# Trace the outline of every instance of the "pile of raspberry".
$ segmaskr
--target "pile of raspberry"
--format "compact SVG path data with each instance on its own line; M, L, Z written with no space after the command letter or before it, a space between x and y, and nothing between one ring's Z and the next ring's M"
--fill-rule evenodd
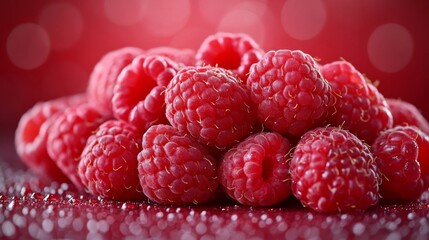
M418 200L429 187L429 123L414 105L406 101L385 98L372 83L350 63L344 60L321 64L308 54L298 50L281 49L265 51L249 35L232 33L217 33L206 38L197 50L160 47L146 50L130 47L114 50L102 57L94 67L85 93L37 103L20 118L15 140L17 153L32 171L50 180L72 182L79 191L105 198L121 201L146 201L168 205L187 205L200 204L226 197L239 204L251 206L275 206L290 198L297 198L304 206L319 212L346 212L367 209L382 202L395 203Z

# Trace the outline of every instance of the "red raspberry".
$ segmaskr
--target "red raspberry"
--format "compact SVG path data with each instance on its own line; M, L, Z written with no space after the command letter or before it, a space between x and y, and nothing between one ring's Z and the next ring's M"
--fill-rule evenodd
M179 71L167 87L165 92L166 112L166 116L170 123L180 131L189 133L201 143L207 145L216 147L220 149L232 146L243 139L250 135L256 120L253 108L251 107L250 98L248 92L228 70L208 66L206 67L186 67Z
M388 105L390 109L393 116L393 126L397 126L402 125L406 126L408 125L417 127L421 130L427 134L429 134L429 123L418 109L412 104L408 102L402 100L394 99L386 99Z
M218 185L216 173L216 160L209 154L207 149L198 143L188 135L179 132L170 125L154 125L147 130L143 137L142 146L142 150L138 156L139 165L138 167L140 179L140 183L146 196L153 201L162 204L172 204L176 205L189 204L193 203L198 204L205 202L214 196Z
M130 47L127 47L119 49L110 52L103 56L100 60L95 66L91 74L88 85L87 91L89 102L96 106L99 111L104 113L107 115L112 115L112 105L113 89L117 80L118 75L119 75L123 68L130 64L133 59L138 55L143 54L143 50L138 48Z
M142 55L135 58L130 65L124 68L119 76L114 89L114 93L112 101L114 116L119 119L130 122L143 132L152 125L158 123L167 123L165 116L165 105L163 93L167 85L179 69L179 65L166 57L156 56L146 56Z
M308 130L323 123L327 115L329 107L332 101L331 90L328 84L323 78L316 63L311 56L300 51L282 50L267 52L262 59L251 67L247 81L247 85L251 92L251 99L258 107L258 119L268 128L274 131L295 136L299 136Z
M87 101L86 95L81 94L65 97L37 103L31 108L23 114L18 124L15 134L15 146L18 155L27 166L35 173L45 178L60 181L67 181L67 178L55 164L48 154L47 149L47 137L53 121L57 116L58 113L70 106L76 106Z
M336 61L322 66L321 70L324 77L329 82L336 97L336 101L334 107L334 112L329 118L328 122L334 126L339 126L348 130L360 138L371 144L381 131L391 128L393 123L393 118L386 101L383 95L371 84L366 82L365 77L347 61Z
M80 156L88 138L98 127L102 123L108 119L100 113L90 104L83 104L81 105L67 108L64 112L59 113L55 120L53 122L48 134L47 143L47 151L51 159L53 159L62 172L67 176L78 189L83 190L83 186L77 174L77 167L80 160Z
M292 183L291 184L292 191L302 204L311 208L319 212L345 212L355 210L364 210L376 204L379 199L379 178L376 166L372 155L368 146L353 134L346 130L332 127L325 128L317 128L304 134L297 145L292 158L290 167Z
M174 61L178 63L181 63L187 66L191 66L195 65L195 54L194 50L190 49L179 49L171 47L155 47L157 48L152 48L147 50L145 53L147 55L158 55L167 57Z
M429 137L417 128L413 126L397 126L397 127L383 131L374 142L372 146L372 151L375 157L375 161L383 179L380 189L381 194L383 198L389 201L410 200L417 200L424 191L429 188Z
M221 161L221 165L219 169L219 178L225 192L232 198L242 204L254 206L268 206L280 203L284 200L291 194L289 178L289 166L288 162L291 145L288 140L277 133L269 133L262 132L250 136L235 147L229 150L224 156Z
M80 161L78 167L78 174L83 184L91 194L116 200L140 200L144 198L139 181L137 166L138 166L137 156L141 149L140 141L142 134L132 125L126 122L119 120L109 120L100 125L94 134L90 136L82 152Z
M264 52L254 40L249 36L245 34L221 33L216 33L218 34L208 36L201 45L196 54L196 66L203 66L210 65L231 70L236 75L241 79L245 80L252 64L258 62L264 54Z

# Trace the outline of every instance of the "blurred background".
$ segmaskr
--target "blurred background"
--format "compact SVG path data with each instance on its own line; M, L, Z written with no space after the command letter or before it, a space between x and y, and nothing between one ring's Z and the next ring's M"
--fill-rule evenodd
M11 143L19 117L36 102L85 91L89 75L99 59L109 51L126 46L133 46L145 49L162 46L197 49L206 36L220 31L248 33L266 50L277 49L299 49L319 59L321 64L341 59L346 59L373 81L379 82L379 89L386 97L403 99L416 105L428 119L429 115L429 1L422 0L255 0L54 0L0 0L0 135Z

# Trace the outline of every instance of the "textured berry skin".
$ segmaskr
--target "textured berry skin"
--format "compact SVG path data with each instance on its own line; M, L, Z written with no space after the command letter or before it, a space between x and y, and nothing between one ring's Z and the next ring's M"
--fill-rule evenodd
M398 126L381 133L374 142L371 148L375 158L375 161L382 177L382 183L380 187L380 192L383 198L388 201L417 200L425 190L429 188L429 137L417 128L413 126Z
M141 138L142 134L132 125L126 122L119 120L109 120L100 125L94 134L90 136L82 152L80 161L78 167L78 174L83 184L89 192L94 195L115 200L140 200L145 198L140 186L137 167L138 167L137 155L141 150Z
M59 114L53 122L48 134L47 143L47 151L51 159L56 163L59 168L72 182L79 190L83 190L83 186L77 173L77 169L81 154L88 138L98 127L102 123L108 119L98 111L91 104L83 104L78 106L68 108Z
M254 125L256 121L254 110L251 106L250 98L248 92L228 70L208 66L206 67L186 67L180 70L167 87L165 92L166 112L166 116L171 125L180 131L188 133L200 143L221 149L229 147L244 139L251 134Z
M223 68L231 70L237 76L244 81L247 77L247 75L252 64L258 62L262 57L265 52L258 45L251 37L245 34L238 34L221 32L216 34L208 36L203 42L196 53L196 66L205 66L209 65Z
M181 49L170 47L154 47L156 48L151 48L146 51L145 54L148 55L158 55L167 57L176 62L179 63L183 64L187 66L191 66L195 65L195 51L191 49Z
M366 82L365 77L347 61L336 61L322 66L321 70L324 77L329 82L336 97L333 113L329 118L328 123L334 126L340 126L344 129L348 130L360 138L371 144L381 131L391 128L393 124L393 118L384 96L371 84Z
M291 149L291 145L287 139L276 133L261 132L250 136L239 144L227 152L221 160L221 164L218 172L219 178L225 192L233 199L241 204L253 206L269 206L277 204L286 199L291 193L289 171L289 153Z
M401 126L399 125L408 126L415 126L417 127L427 134L429 134L429 123L417 108L412 104L408 102L402 100L396 99L386 99L388 105L390 109L393 116L393 126Z
M379 178L376 166L371 152L368 146L354 135L348 131L332 127L326 128L317 128L304 134L295 149L290 165L291 177L292 181L291 186L293 194L300 200L302 204L318 212L346 212L356 210L364 210L376 204L379 199Z
M130 122L143 132L149 127L157 123L167 123L165 116L165 105L163 93L167 85L176 74L179 68L178 64L168 58L160 56L150 56L140 55L133 60L131 64L124 68L119 76L114 89L112 104L114 116L119 119Z
M268 51L262 59L251 67L247 81L247 85L251 92L251 99L258 108L258 119L268 128L274 131L284 134L289 134L293 136L299 136L308 130L322 124L328 114L329 107L332 101L331 90L328 84L323 78L316 63L311 56L298 50L294 51L288 50Z
M129 64L130 64L135 57L144 53L144 51L138 48L132 47L126 47L111 51L104 55L95 66L90 76L87 91L89 102L95 106L96 106L99 111L111 116L113 114L112 109L113 90L118 77L121 71Z
M87 101L86 95L78 94L79 95L68 96L57 99L37 103L21 116L15 134L15 146L18 155L25 164L34 172L44 178L59 181L68 181L68 179L56 165L49 156L47 150L47 138L52 124L59 112L60 112L70 106L77 106Z
M182 205L187 204L199 204L207 201L213 197L218 185L218 180L216 174L217 167L216 160L210 155L205 147L198 143L190 136L179 132L170 125L154 125L147 130L143 136L142 145L142 150L138 156L139 166L138 165L140 183L146 196L153 201L162 204Z

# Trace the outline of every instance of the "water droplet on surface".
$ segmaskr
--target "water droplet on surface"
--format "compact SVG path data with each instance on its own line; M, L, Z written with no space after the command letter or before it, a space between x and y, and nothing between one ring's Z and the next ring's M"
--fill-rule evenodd
M52 221L53 220L48 219L44 219L42 223L42 227L44 231L49 233L50 231L51 233L54 228L54 225Z
M359 222L353 225L353 229L352 230L355 235L358 236L362 235L365 231L365 225L362 223Z
M1 227L2 231L3 234L7 237L13 237L16 233L16 229L13 223L7 220L3 222Z
M411 212L409 213L408 213L407 217L410 221L411 220L415 219L417 215L416 214L415 212Z

